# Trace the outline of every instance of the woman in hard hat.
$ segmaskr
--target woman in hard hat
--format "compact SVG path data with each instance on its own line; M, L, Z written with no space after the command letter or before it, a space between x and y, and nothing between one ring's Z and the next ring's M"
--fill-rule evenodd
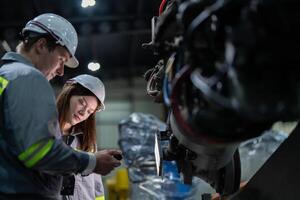
M101 80L93 76L84 74L77 76L67 81L57 99L57 104L59 115L59 121L65 142L73 148L88 152L97 152L96 139L96 124L95 115L97 111L104 110L105 88ZM87 176L76 175L74 176L65 176L64 179L62 191L63 199L82 200L96 200L104 199L104 191L101 176L96 174L91 174Z

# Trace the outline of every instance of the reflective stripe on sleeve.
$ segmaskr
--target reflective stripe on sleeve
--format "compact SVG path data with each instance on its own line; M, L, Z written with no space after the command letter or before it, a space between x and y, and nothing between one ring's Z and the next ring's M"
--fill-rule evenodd
M105 196L104 195L96 197L96 199L94 200L105 200Z
M36 143L32 145L28 148L22 153L18 156L19 160L22 161L25 166L29 168L33 167L36 163L42 159L51 149L53 145L54 141L54 139L50 139L48 140L44 140L40 142Z
M7 86L9 82L8 80L2 77L0 77L0 96L1 96L4 90Z

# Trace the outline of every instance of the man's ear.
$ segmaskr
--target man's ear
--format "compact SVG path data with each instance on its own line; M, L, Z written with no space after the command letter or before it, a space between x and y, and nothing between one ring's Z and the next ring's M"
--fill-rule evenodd
M45 38L41 38L37 40L35 44L35 49L37 54L39 55L44 53L48 50L47 45L47 40Z

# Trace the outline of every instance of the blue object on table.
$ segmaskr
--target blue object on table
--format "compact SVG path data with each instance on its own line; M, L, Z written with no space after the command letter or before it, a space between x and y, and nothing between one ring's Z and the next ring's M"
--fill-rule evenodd
M192 199L193 193L194 195L193 187L192 185L188 185L184 184L180 178L180 174L178 173L178 169L175 162L173 161L163 161L163 179L165 179L170 180L162 184L162 192L167 196L165 197L169 200L173 200Z

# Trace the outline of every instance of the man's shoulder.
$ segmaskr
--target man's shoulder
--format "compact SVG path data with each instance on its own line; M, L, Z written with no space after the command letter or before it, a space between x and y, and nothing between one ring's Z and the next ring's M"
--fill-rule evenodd
M0 76L3 76L7 78L8 80L13 81L17 79L21 79L23 80L28 79L32 79L32 78L36 79L40 79L42 81L47 81L40 71L33 67L24 63L18 62L11 62L13 63L8 63L3 65L0 69Z

